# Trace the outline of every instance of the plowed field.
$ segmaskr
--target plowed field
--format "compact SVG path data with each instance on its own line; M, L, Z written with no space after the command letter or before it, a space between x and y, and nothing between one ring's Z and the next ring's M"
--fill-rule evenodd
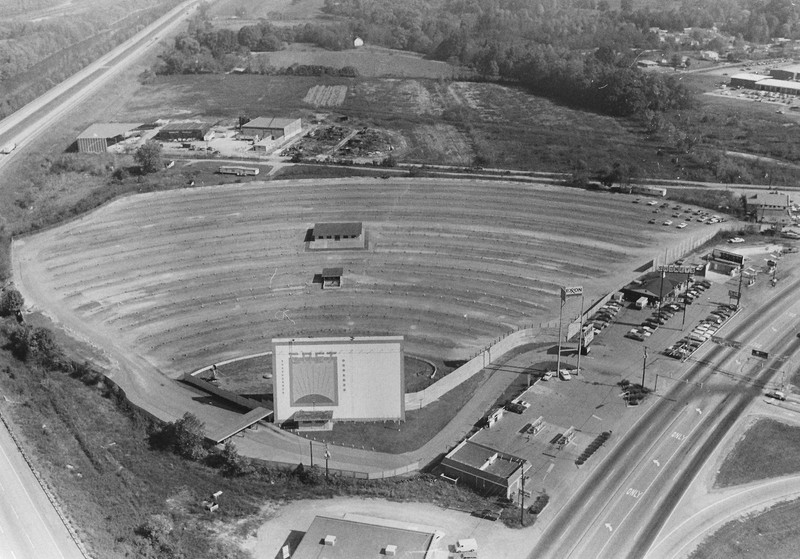
M519 327L557 318L560 285L585 285L588 302L632 276L635 267L694 235L711 235L711 225L680 230L647 224L648 206L632 204L630 196L594 194L576 190L508 183L455 180L349 179L252 183L138 195L121 199L60 227L14 242L15 278L27 300L110 352L121 351L143 358L171 377L234 356L267 351L272 337L384 334L404 334L410 354L448 358L464 357L496 338ZM306 251L304 241L308 228L321 221L363 221L369 249L350 251ZM313 278L328 266L343 266L343 289L323 291Z

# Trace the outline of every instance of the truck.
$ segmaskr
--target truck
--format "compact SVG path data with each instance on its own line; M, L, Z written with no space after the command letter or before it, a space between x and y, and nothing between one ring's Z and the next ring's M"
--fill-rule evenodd
M635 304L636 308L640 310L644 309L647 305L648 303L648 298L644 296L636 300Z
M16 148L16 144L14 143L9 143L0 148L0 154L9 154Z

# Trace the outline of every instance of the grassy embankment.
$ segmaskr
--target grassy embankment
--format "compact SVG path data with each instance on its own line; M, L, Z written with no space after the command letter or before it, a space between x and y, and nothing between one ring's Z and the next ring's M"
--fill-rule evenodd
M0 407L4 415L11 419L33 462L64 503L81 536L95 557L246 557L237 547L236 540L249 534L264 520L263 507L273 507L286 500L327 498L337 495L375 496L400 501L424 501L464 510L503 506L492 499L483 498L462 487L456 487L425 475L396 480L360 481L333 477L327 482L319 472L304 476L257 466L244 476L228 477L221 474L218 453L201 462L193 462L152 448L148 441L156 426L142 413L127 407L120 394L99 375L84 368L70 374L44 366L34 360L20 361L8 350L8 333L14 327L8 318L0 330L0 389L7 397ZM164 515L174 526L172 532L154 540L143 528L154 515ZM212 515L203 510L202 501L217 490L223 491L219 511ZM233 538L218 538L218 531L231 523L237 523ZM513 525L518 519L515 509L507 509L507 522ZM460 406L444 401L439 406Z

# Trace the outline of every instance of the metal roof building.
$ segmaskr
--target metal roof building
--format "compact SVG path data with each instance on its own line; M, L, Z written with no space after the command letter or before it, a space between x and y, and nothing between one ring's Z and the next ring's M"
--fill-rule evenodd
M211 129L211 124L202 122L174 122L166 125L161 128L156 135L155 138L162 141L190 141L194 140L201 141L206 139Z
M732 87L736 87L755 88L755 84L760 81L768 79L768 76L751 73L738 73L731 76L729 86Z
M384 521L376 518L374 523L351 519L316 516L292 555L292 559L375 559L385 557L413 557L423 559L427 557L432 544L444 535L433 530L427 531L398 522Z
M247 137L256 137L263 138L270 137L274 138L289 137L293 136L301 132L302 128L302 124L301 119L282 118L272 117L258 117L241 126L241 134Z
M110 145L113 145L132 135L131 131L141 126L141 123L96 123L91 125L77 137L77 143L78 151L82 153L105 153Z

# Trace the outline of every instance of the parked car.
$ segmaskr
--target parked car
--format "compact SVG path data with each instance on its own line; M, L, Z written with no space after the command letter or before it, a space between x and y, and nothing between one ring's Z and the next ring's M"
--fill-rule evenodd
M564 381L570 381L572 377L570 371L566 369L561 369L559 372L559 378Z
M500 512L490 509L481 509L483 510L474 511L472 514L477 517L494 521L498 520L501 516Z
M542 377L542 380L547 381L551 380L553 377L553 373L552 371L548 371L544 373Z

